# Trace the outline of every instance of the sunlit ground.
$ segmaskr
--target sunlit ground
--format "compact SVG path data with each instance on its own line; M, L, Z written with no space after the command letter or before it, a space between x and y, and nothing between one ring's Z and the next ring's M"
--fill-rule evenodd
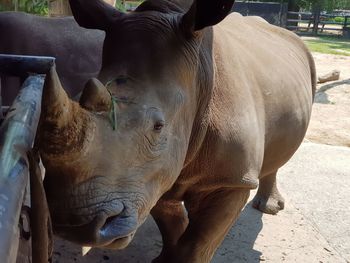
M304 42L305 42L309 49L313 52L317 52L327 54L350 56L350 40L347 40L343 38L335 37L329 37L322 36L318 37L303 37Z

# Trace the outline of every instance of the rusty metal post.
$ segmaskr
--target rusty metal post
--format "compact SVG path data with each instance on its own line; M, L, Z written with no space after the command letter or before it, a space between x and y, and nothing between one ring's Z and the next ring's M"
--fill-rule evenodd
M40 114L41 106L41 100L45 75L32 75L33 73L46 74L54 64L56 58L48 57L18 56L0 54L0 73L15 76L28 77L25 81L19 94L16 98L13 104L7 112L6 116L0 127L0 259L1 263L11 263L16 262L19 240L20 230L22 237L24 229L20 229L20 217L25 194L29 179L29 166L27 154L33 146Z
M1 88L1 75L0 78L0 125L3 118L4 118L3 114L2 103Z
M40 159L37 152L33 151L28 154L30 173L31 209L30 224L31 228L32 244L32 262L39 263L48 263L52 256L53 249L51 221L45 192L42 179L42 172L40 168L39 163Z

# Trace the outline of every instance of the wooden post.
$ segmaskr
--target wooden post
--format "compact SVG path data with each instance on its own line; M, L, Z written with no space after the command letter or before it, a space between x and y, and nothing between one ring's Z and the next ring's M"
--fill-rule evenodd
M70 8L70 6L68 0L51 0L53 1L49 1L49 16L53 17L72 16L72 12ZM103 0L107 3L113 6L115 6L115 4L116 0Z
M31 222L32 244L32 258L33 262L38 263L48 263L52 255L53 250L53 246L52 235L53 237L50 215L44 188L43 185L42 173L39 164L39 160L38 153L34 151L30 151L28 154L28 159L30 171L31 204Z
M294 12L299 12L300 10L300 8L296 0L288 0L288 13L289 11ZM298 15L296 14L291 14L289 15L290 17L288 18L293 19L298 19ZM298 22L290 22L289 25L292 26L298 26ZM282 0L281 2L283 2Z
M16 11L17 13L18 9L18 0L15 0L14 3L14 11Z
M343 29L343 37L349 39L350 39L350 27L348 27L349 17L347 16L345 16L344 24Z

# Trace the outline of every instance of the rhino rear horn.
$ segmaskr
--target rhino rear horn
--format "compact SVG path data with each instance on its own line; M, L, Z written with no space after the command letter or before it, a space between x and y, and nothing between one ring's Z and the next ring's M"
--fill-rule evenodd
M60 128L66 126L72 117L71 113L72 103L69 98L67 94L63 88L59 79L55 65L50 70L50 71L46 76L43 93L42 100L41 113L41 117L43 121L50 123Z
M87 82L80 98L79 102L81 106L82 107L90 111L100 112L105 111L109 111L111 106L111 97L107 89L98 79L94 78L92 78Z

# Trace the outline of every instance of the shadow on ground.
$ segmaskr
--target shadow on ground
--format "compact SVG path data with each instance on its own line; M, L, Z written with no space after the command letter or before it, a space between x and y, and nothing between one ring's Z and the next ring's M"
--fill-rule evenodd
M78 262L91 263L110 262L145 263L149 262L159 254L162 246L161 237L153 219L149 218L137 233L134 240L127 249L120 251L113 251L101 249L92 249L84 258L81 254L81 248L71 243L55 238L55 250L53 263L61 263ZM254 244L263 226L262 221L262 213L252 208L250 202L244 209L234 227L232 228L214 257L212 263L243 262L250 262L248 263L260 262L261 252L254 250Z
M346 79L344 80L338 81L327 84L320 87L317 91L315 95L315 103L328 104L332 103L328 100L328 96L326 93L326 91L330 89L335 88L342 85L349 84L350 86L350 79Z
M249 202L244 209L241 214L234 227L230 231L226 237L220 248L217 252L214 258L213 262L217 263L238 262L247 262L251 263L260 262L261 252L254 249L254 245L257 238L259 234L263 227L262 218L262 213L256 209L252 208L252 202Z

